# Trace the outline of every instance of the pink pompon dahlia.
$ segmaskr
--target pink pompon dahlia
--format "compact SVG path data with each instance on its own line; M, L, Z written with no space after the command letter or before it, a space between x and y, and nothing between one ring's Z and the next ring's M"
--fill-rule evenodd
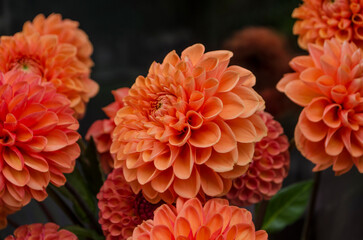
M291 17L298 19L293 28L293 33L299 35L298 42L301 48L307 49L309 43L315 43L321 45L325 42L323 41L334 38L341 42L346 41L352 41L362 48L363 44L363 2L360 0L337 0L333 1L329 0L303 0L303 4L294 10Z
M125 178L131 185L135 193L142 191L145 198L154 203L162 199L169 204L178 196L185 198L192 198L200 194L212 196L224 195L229 191L233 179L243 174L247 169L252 159L254 148L254 143L262 139L267 133L267 129L262 119L256 112L264 109L264 100L251 88L255 83L255 77L250 71L238 66L228 66L232 53L228 51L215 51L204 53L204 45L196 44L183 51L180 58L173 50L166 56L162 64L154 62L151 66L147 77L139 76L129 91L129 95L124 98L125 106L119 110L115 118L116 127L113 133L113 142L111 148L111 153L116 154L115 168L122 167Z
M141 224L143 220L153 219L154 211L159 205L154 205L146 201L142 194L134 194L129 184L125 180L123 176L122 169L114 169L108 176L108 177L97 196L98 200L99 214L99 222L107 239L115 239L124 240L131 236L134 229L137 225Z
M0 39L0 71L4 73L15 70L34 73L42 77L42 82L49 82L53 83L59 93L63 93L71 102L71 106L79 118L85 113L85 107L90 98L94 96L98 91L98 84L89 78L90 71L88 67L76 58L77 49L73 45L65 43L60 43L57 35L45 35L41 36L38 32L31 35L27 35L23 33L18 33L13 36L2 36Z
M47 194L45 189L50 182L57 186L63 185L66 179L63 173L69 173L73 171L75 164L75 159L80 155L80 149L76 142L79 138L77 120L72 116L73 112L69 107L70 101L61 94L57 93L53 85L49 83L40 85L41 80L39 76L18 71L0 75L0 198L4 204L12 208L19 208L25 205L33 198L39 201L45 200Z
M245 174L233 180L232 188L227 195L228 199L237 204L243 206L254 204L262 200L269 200L281 188L283 180L287 176L290 164L290 156L288 151L289 145L288 139L283 133L283 129L280 124L267 112L259 112L260 115L264 121L268 129L267 136L263 138L260 142L256 143L254 155L251 165Z
M187 200L178 199L176 207L164 204L156 210L153 220L145 221L135 229L132 236L128 240L154 240L159 239L210 240L244 239L245 240L267 240L268 234L263 230L255 231L255 227L252 221L252 215L248 210L228 205L228 200L218 199L211 199L203 207L200 201L196 198Z
M93 123L89 129L86 135L86 140L90 141L91 136L96 144L97 151L100 155L101 166L105 173L108 173L112 171L114 164L114 154L110 154L110 149L112 142L111 135L115 127L114 118L118 110L124 106L123 102L123 98L128 95L129 88L120 88L111 92L114 96L115 100L116 101L103 108L103 112L104 111L108 117L108 119L98 120Z
M31 35L36 32L42 35L53 34L57 35L60 43L67 43L72 45L77 48L76 57L88 67L93 67L93 62L90 57L93 51L93 47L87 35L83 30L79 29L79 22L68 19L62 19L62 15L53 13L46 18L43 14L39 14L34 18L32 22L28 21L24 24L22 32L27 35Z
M307 159L316 164L314 171L320 171L332 166L337 175L348 172L354 164L362 174L363 172L363 58L361 50L353 43L346 42L342 44L334 39L325 42L323 47L316 45L309 45L309 56L302 56L294 58L290 63L291 67L297 72L285 75L278 84L277 88L286 94L290 99L304 108L300 115L295 131L295 140L297 147Z
M11 235L5 238L5 240L31 240L35 239L40 240L78 240L77 236L74 234L68 231L63 229L59 231L59 226L53 223L48 223L44 224L36 223L38 224L24 225L23 225L19 227L14 231L14 235Z

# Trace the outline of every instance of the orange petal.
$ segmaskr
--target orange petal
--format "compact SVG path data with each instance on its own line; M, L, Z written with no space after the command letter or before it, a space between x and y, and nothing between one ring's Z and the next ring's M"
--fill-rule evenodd
M199 148L196 152L195 163L199 165L202 164L203 164L210 158L212 151L213 148L211 147L207 148Z
M305 114L305 110L303 110L303 111L300 115L299 121L298 122L299 128L304 136L311 141L316 142L317 142L321 140L326 136L328 129L324 123L322 121L318 122L312 122L308 120Z
M296 81L292 81L286 85L285 89L285 93L292 101L301 106L306 106L315 98L322 96L320 93L318 93L311 88L305 83L299 80L294 80Z
M232 170L234 165L237 160L237 156L236 152L233 151L225 153L220 153L213 151L210 158L208 160L205 164L210 168L217 172L226 172Z
M222 100L216 97L212 97L208 99L207 99L205 103L201 112L204 118L209 119L210 119L217 117L219 113L220 114L223 109L223 104Z
M20 171L14 170L13 168L6 166L5 165L2 171L4 176L8 181L17 186L21 186L20 187L24 186L29 182L30 178L30 176L28 170L25 168L24 168Z
M199 240L209 240L211 235L211 233L210 229L206 226L201 226L198 230L196 234L196 238L194 239Z
M238 73L240 78L239 79L239 84L240 84L247 87L252 87L254 86L256 82L256 78L255 78L254 74L253 74L248 70L239 66L233 65L231 66L229 66L227 70L229 70L234 71Z
M188 238L192 231L191 229L191 226L187 219L179 215L174 224L174 237L184 236Z
M227 93L222 93L218 94L218 96L221 100L223 103L223 109L219 115L221 117L226 120L233 119L241 115L244 110L245 107L243 102L241 98L243 96L239 97L238 95L231 92L225 92Z
M5 161L7 164L9 166L15 170L20 171L23 169L24 165L24 159L20 151L15 147L10 148L8 147L4 147L3 150L2 156Z
M168 228L166 226L162 225L155 225L151 230L151 240L162 239L172 239L172 234Z
M340 154L342 151L344 147L343 141L342 141L340 133L335 129L329 129L325 140L325 149L326 153L332 156L336 156Z
M242 166L244 166L250 163L252 160L255 149L255 148L253 143L239 143L237 144L238 156L237 165Z
M143 185L150 182L150 181L158 175L160 171L155 168L152 162L149 163L137 168L137 178L140 184Z
M221 77L220 80L220 82L218 90L220 92L226 92L230 91L235 87L239 80L239 78L240 78L238 73L234 71L225 71Z
M230 120L226 122L232 130L238 142L245 143L255 142L256 137L257 133L256 134L256 129L252 123L252 122L247 119L239 118L235 118L237 119Z
M223 182L218 174L208 167L201 164L200 169L200 179L202 188L205 193L210 196L215 196L219 194L223 191Z
M205 50L204 46L201 44L194 44L194 45L187 48L182 52L181 57L183 59L185 59L187 57L190 59L193 65L196 65L203 55L203 54Z
M324 97L320 98L317 98L312 101L306 108L305 114L308 119L313 122L317 122L321 120L322 120L324 112L325 109L328 104L330 104L330 103L329 99L328 99Z
M255 113L258 109L260 105L260 99L258 98L258 94L251 88L250 88L243 86L238 86L232 90L234 93L241 97L241 99L243 103L244 108L243 111L239 117L248 117Z
M216 121L221 131L221 137L219 141L219 142L214 145L213 146L214 150L218 152L223 153L229 152L236 147L236 143L237 143L233 132L229 126L223 121Z
M212 122L207 122L198 129L192 131L191 137L189 139L189 143L195 147L204 148L212 146L217 143L220 139L221 135L221 131L218 126L218 125Z
M58 129L55 129L45 136L47 139L47 144L44 150L45 151L47 152L59 150L59 149L63 148L69 144L68 141L67 135L62 131Z
M156 191L161 193L166 191L171 185L174 179L174 175L172 167L168 169L163 171L158 174L155 178L151 180L151 185Z
M174 175L180 179L187 179L190 177L194 164L194 158L192 150L192 147L187 144L186 144L176 157L173 165Z
M200 177L198 172L194 167L191 175L189 179L182 179L176 178L175 177L173 186L176 193L180 196L186 198L192 198L196 196L199 191L201 182Z

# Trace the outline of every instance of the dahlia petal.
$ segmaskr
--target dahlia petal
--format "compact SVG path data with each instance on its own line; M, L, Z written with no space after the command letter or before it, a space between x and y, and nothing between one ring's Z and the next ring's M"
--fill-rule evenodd
M201 112L204 118L209 119L215 118L217 116L222 112L223 108L223 104L222 100L216 97L212 97L208 99L207 99Z
M242 112L239 116L240 117L249 117L256 112L259 107L260 103L260 99L257 97L258 95L253 89L243 86L237 86L231 91L233 92L239 96L243 96L242 102L244 107L243 111Z
M163 154L161 154L156 157L155 156L154 164L156 169L160 170L164 170L168 168L172 165L179 154L179 148L174 147L170 147L170 150Z
M221 233L223 224L223 220L222 216L218 213L216 214L215 214L206 222L206 226L210 229L213 229L214 231L215 232L211 232L212 237L213 236L217 236Z
M151 186L157 191L161 193L165 192L171 185L173 183L174 177L173 169L172 168L168 168L170 169L165 170L159 174L153 179L151 181Z
M178 217L175 222L174 228L174 232L177 238L178 237L180 236L189 237L192 231L191 228L191 226L187 219L183 217Z
M308 46L309 52L315 65L316 66L320 68L321 68L320 61L321 56L324 54L323 48L320 46L313 44L309 44ZM328 44L330 43L325 43Z
M323 139L326 135L328 131L328 129L324 123L322 121L318 122L312 122L307 119L305 112L305 110L304 109L300 116L298 123L299 128L304 136L311 141L316 142L317 142Z
M8 192L16 201L21 202L22 200L25 196L25 192L24 188L16 186L12 184L9 184L7 187Z
M27 186L34 190L42 191L46 188L49 183L50 179L50 175L48 171L46 174L33 170L29 169L30 179L28 183L27 182Z
M194 167L192 172L189 178L187 179L183 179L175 178L174 181L173 186L176 193L180 196L186 198L191 198L196 196L200 188L201 180L200 176L198 172ZM188 188L184 187L188 185Z
M240 78L239 79L239 83L243 85L244 86L248 87L252 87L254 86L256 82L256 78L255 77L252 73L252 72L246 69L239 66L234 65L227 67L227 70L235 71L235 72L239 73Z
M24 123L26 123L27 126L31 126L36 123L39 122L40 119L42 119L46 112L46 107L40 104L33 103L24 110L21 114L19 118L19 122Z
M349 153L345 150L340 154L338 155L333 165L333 171L338 172L340 172L346 170L350 170L353 165L353 162L348 160L350 158Z
M205 94L204 94L206 99L211 97L218 91L219 85L219 80L215 78L208 78L208 79L204 81L201 87L204 89Z
M241 143L247 143L254 142L256 138L257 132L256 134L256 129L252 123L247 119L241 118L238 118L227 121L227 123L232 130L235 136L237 141Z
M206 122L203 126L198 129L192 131L191 137L189 139L189 143L195 147L203 148L210 147L217 143L220 140L221 136L221 131L217 124L216 124L212 122Z
M328 104L330 104L330 102L327 98L323 97L324 98L318 98L314 100L306 107L306 111L305 114L308 119L309 120L313 122L318 122L323 119L323 117L324 111Z
M32 130L34 134L39 134L48 131L56 126L59 120L56 113L55 112L51 112L47 111L42 117L40 121L40 118L39 120L36 124L32 126Z
M10 167L6 166L5 165L2 171L4 176L8 181L17 186L22 187L26 185L29 182L30 178L29 171L25 168L24 168L20 171L18 171Z
M227 92L232 90L237 84L240 78L238 73L234 71L225 71L221 77L219 86L218 91L221 92Z
M339 155L342 151L344 147L344 145L342 141L341 142L341 137L339 131L336 131L336 129L329 129L325 140L325 147L326 153L332 156L335 156Z
M245 107L243 102L239 96L238 95L231 92L225 92L227 93L222 93L218 94L219 100L220 98L223 103L223 110L220 112L219 116L226 120L233 119L239 116L243 112Z
M261 139L267 135L267 128L265 123L262 119L258 114L255 114L251 116L247 119L254 125L256 133L256 136L255 141L257 142L261 140Z
M221 131L221 137L218 143L216 143L213 147L214 150L220 153L224 153L232 151L236 146L237 145L235 137L233 132L229 126L223 121L217 121L216 123L218 124L219 128Z
M199 61L203 55L203 54L205 50L204 46L201 44L194 44L194 45L187 48L182 52L181 57L183 59L186 57L188 57L191 61L193 65L196 65Z
M221 177L223 177L225 179L232 179L232 180L236 178L241 176L246 173L249 167L249 165L240 166L236 165L232 170L225 172L223 172L219 173Z
M45 136L47 140L47 144L44 150L45 151L47 152L59 150L59 149L63 148L69 144L67 136L63 131L56 129L50 133Z
M313 90L308 87L307 84L301 81L297 80L295 80L286 85L285 90L285 94L293 101L297 104L301 106L307 106L313 99L321 96L322 95Z
M325 109L323 113L323 120L325 124L329 127L334 128L338 128L341 124L341 120L339 117L339 113L341 109L341 106L337 104L329 104Z
M237 156L235 155L233 151L225 153L221 153L215 152L213 151L210 158L208 160L205 164L207 166L217 172L226 172L232 170Z
M323 75L323 73L320 69L316 68L307 68L307 69L302 72L301 71L300 78L301 80L308 84L311 82L316 82L316 81L319 77Z
M299 79L299 73L286 73L288 74L284 74L283 78L277 83L276 88L277 90L281 92L285 92L286 85L287 85L291 82Z
M252 160L253 155L255 150L254 145L253 143L239 143L237 144L238 156L237 165L242 166L244 166L250 163Z
M156 169L153 165L153 163L147 163L149 164L145 164L138 168L137 169L137 178L140 184L144 185L144 184L148 183L153 179L159 174L159 170Z
M10 147L12 148L6 147L2 149L4 150L3 151L2 156L5 161L9 167L10 166L13 169L17 171L22 171L24 167L24 160L23 156L19 150L15 147Z
M218 174L208 167L202 165L201 164L199 174L200 172L200 180L202 188L205 193L210 196L215 196L219 194L223 191L223 182Z
M173 165L173 170L176 177L180 179L188 179L190 176L192 172L194 164L194 158L193 154L192 147L187 144L182 148L177 156L176 155L175 161Z
M199 240L209 240L211 236L211 232L209 228L206 226L201 226L198 230L196 234L196 238L194 239Z

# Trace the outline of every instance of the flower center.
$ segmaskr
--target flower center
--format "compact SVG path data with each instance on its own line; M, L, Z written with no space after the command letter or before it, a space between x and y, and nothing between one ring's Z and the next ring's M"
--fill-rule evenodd
M175 112L176 97L172 95L164 94L162 95L160 95L155 101L151 102L151 115L152 115L157 118L158 117L162 117L166 115L173 115Z
M10 64L10 69L13 70L19 70L24 72L29 73L29 72L34 73L38 75L43 75L43 71L41 66L39 62L36 60L30 58L22 57L12 62L14 63Z
M161 205L161 203L157 204L152 204L147 201L143 196L142 193L139 193L135 198L135 212L138 217L143 221L144 220L152 219L154 215L154 210Z

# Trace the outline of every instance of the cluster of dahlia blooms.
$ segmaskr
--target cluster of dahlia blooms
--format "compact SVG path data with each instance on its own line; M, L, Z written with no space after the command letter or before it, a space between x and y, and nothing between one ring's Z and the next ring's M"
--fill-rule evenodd
M98 90L98 85L89 78L90 73L92 46L84 32L78 29L78 23L70 20L62 20L60 15L52 15L47 18L40 14L35 18L33 23L29 22L24 25L23 31L11 36L1 36L0 41L0 211L0 228L6 227L7 222L6 217L29 203L31 199L42 201L47 197L46 187L51 183L58 187L64 185L66 181L64 174L72 172L75 166L75 160L80 154L80 149L77 143L80 136L77 132L79 126L77 118L84 114L86 104L90 97L94 96ZM42 231L40 226L28 228L37 232ZM19 230L19 239L26 230Z

